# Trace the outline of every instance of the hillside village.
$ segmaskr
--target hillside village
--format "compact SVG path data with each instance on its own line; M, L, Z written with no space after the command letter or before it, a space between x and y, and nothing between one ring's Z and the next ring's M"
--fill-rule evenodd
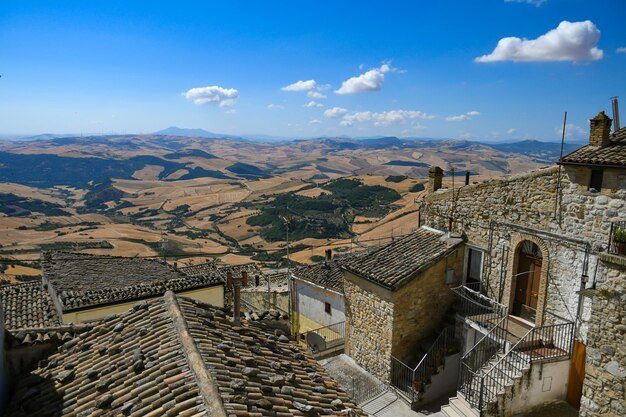
M444 417L528 415L556 403L581 416L626 416L626 132L602 111L590 121L589 143L563 156L556 165L487 181L444 188L444 170L431 165L414 229L378 246L338 254L325 248L324 259L311 265L264 271L255 264L228 265L211 262L186 266L156 258L112 256L47 250L41 254L42 278L30 282L0 287L1 323L0 405L7 416L299 416L420 415L425 409Z

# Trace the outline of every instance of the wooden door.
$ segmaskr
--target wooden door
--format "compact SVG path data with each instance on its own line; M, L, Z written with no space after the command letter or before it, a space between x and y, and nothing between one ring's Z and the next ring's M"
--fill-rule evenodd
M541 259L533 259L531 263L528 278L528 284L527 299L525 304L529 306L535 310L537 309L538 301L540 279L542 263Z
M580 401L582 393L583 382L585 375L586 345L578 341L574 341L568 384L568 389L566 399L569 404L577 408L580 408Z
M513 313L516 315L520 314L522 309L522 305L527 304L528 294L530 268L531 264L530 259L523 253L521 253L518 263L518 272L517 272Z

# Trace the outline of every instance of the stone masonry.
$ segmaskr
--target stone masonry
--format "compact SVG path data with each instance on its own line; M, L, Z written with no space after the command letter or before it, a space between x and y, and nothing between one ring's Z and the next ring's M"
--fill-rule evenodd
M580 412L581 417L619 417L626 416L626 257L608 255L601 255L600 267L607 280L595 291L591 316L587 350L587 359Z
M586 272L592 282L594 278L602 280L602 274L594 274L597 258L596 253L607 249L611 221L626 221L626 171L616 169L605 169L605 179L602 192L598 193L587 191L590 168L582 167L561 167L561 186L557 200L558 166L463 187L455 190L439 190L425 199L424 216L427 225L444 230L448 229L448 217L454 217L453 230L466 233L469 243L484 250L483 278L489 296L504 303L509 303L516 249L522 241L531 239L539 244L544 256L542 269L546 273L542 283L542 298L547 311L574 322L577 313L581 278ZM589 317L590 304L586 303L583 308L585 321ZM581 329L583 343L587 327L584 323ZM544 320L544 316L538 313L538 320ZM586 251L588 255L588 264L585 268Z
M372 291L369 287L374 285L347 272L344 284L346 325L346 354L353 358L357 363L382 380L388 382L390 374L390 359L392 348L392 341L394 308L390 291L378 287Z

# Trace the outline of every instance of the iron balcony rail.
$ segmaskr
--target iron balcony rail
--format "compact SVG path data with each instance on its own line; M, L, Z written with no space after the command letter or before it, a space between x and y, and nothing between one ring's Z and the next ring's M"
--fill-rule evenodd
M622 255L626 255L626 221L621 221L617 222L612 222L610 228L609 241L607 247L609 253L613 254Z
M455 327L447 327L442 331L416 366L412 368L396 358L392 356L391 365L391 385L405 395L408 400L413 404L419 399L420 394L424 392L425 388L430 382L433 375L437 373L440 366L445 364L445 358L453 346Z
M345 321L336 323L305 332L300 335L300 343L304 345L312 352L317 353L339 346L344 343L345 335ZM320 346L317 342L319 338L323 339L325 346ZM320 338L310 337L310 335L315 335Z

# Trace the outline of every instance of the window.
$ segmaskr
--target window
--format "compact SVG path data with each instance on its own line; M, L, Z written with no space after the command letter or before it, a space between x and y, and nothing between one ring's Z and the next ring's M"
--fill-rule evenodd
M325 302L325 312L330 315L332 314L331 311L331 304L327 302Z
M469 288L476 291L480 291L480 285L482 273L483 256L483 252L479 250L472 248L468 248L466 276L465 277L465 285Z
M597 192L601 191L602 187L603 177L603 170L597 170L595 169L591 171L591 177L588 190L593 192Z

